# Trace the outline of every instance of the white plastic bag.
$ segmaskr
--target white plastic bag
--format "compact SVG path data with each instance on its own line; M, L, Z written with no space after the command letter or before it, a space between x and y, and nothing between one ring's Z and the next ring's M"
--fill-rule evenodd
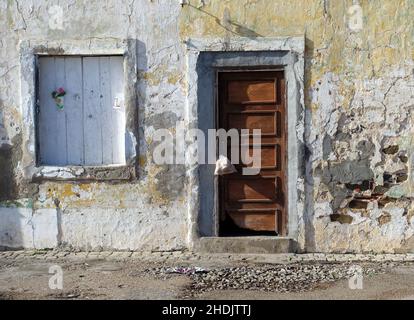
M237 172L237 171L234 166L228 158L223 155L220 155L218 160L216 162L216 166L214 174L217 176L229 174Z

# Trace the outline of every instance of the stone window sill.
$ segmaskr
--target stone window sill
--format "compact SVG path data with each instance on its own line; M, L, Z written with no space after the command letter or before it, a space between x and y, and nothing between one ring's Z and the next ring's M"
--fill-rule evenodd
M117 181L130 180L135 177L135 168L131 165L107 165L103 166L62 166L64 167L56 166L40 166L36 168L36 172L34 173L32 178L33 182L38 182L51 180L54 181Z

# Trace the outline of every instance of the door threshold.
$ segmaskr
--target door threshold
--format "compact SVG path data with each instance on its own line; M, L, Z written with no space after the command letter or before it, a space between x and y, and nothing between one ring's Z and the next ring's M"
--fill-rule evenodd
M268 236L244 236L242 237L203 237L199 239L197 246L198 251L202 253L224 253L247 254L267 254L290 253L297 253L297 242L293 239L288 237Z

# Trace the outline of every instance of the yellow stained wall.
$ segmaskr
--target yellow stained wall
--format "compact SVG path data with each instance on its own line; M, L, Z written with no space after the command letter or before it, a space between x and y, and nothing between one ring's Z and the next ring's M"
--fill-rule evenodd
M364 0L358 1L342 0L235 0L205 1L206 5L201 5L202 1L192 0L189 5L184 6L180 18L180 37L219 37L226 38L239 37L268 37L306 35L306 85L308 89L328 71L340 76L344 81L349 80L352 84L355 79L364 79L383 75L385 67L398 64L405 60L414 60L414 0ZM353 15L349 10L354 3L360 3L363 15L363 27L361 31L355 32L351 31L348 25ZM350 97L354 89L350 86L339 88L345 97Z

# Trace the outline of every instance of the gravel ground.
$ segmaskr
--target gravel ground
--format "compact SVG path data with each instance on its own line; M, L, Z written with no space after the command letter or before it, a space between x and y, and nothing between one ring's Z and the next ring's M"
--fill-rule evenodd
M0 253L0 299L181 299L242 299L395 299L414 299L414 264L412 256L361 256L337 255L333 256L313 255L302 256L298 255L280 256L275 255L239 256L220 255L204 256L186 254L164 253L138 254L125 252L73 253L55 251L13 252ZM62 268L64 277L64 288L60 290L51 290L48 285L51 275L48 268L56 264ZM364 276L364 290L349 289L348 279L355 273L353 266L361 266ZM187 272L186 274L172 273L173 271Z
M184 298L190 298L206 292L217 290L255 290L267 292L277 292L281 293L296 292L305 292L313 290L322 284L327 284L350 278L357 272L353 263L296 263L287 265L245 266L212 269L208 269L203 272L196 272L186 275L191 279L191 283L183 295ZM405 263L366 263L357 265L361 267L365 277L386 273L390 269ZM148 269L143 271L153 277L164 279L168 279L173 274L171 271L172 267L161 267Z

